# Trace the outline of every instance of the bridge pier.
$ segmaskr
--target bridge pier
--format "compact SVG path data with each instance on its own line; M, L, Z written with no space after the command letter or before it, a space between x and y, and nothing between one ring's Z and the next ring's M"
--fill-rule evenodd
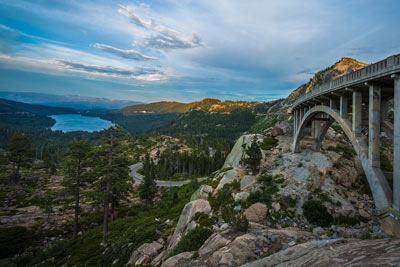
M394 80L394 137L393 139L394 145L393 156L394 154L393 167L393 206L395 210L400 211L400 75L393 75L391 76Z
M314 138L316 137L316 121L314 120L312 120L311 125L311 137Z
M389 102L389 98L381 98L381 123L387 120L388 118Z
M331 98L330 101L329 105L331 109L335 110L339 110L337 108L337 101L336 103L335 99Z
M368 158L370 163L372 167L376 168L380 168L380 121L381 99L381 87L377 85L371 84L373 85L369 85L369 129Z
M348 97L345 95L341 95L340 98L340 116L344 118L345 119L349 118L348 117Z
M299 126L302 120L304 115L303 112L304 111L300 106L299 111Z
M352 102L353 100L352 111L352 129L353 133L357 136L361 135L362 123L362 93L359 91L354 90L353 93L353 97Z

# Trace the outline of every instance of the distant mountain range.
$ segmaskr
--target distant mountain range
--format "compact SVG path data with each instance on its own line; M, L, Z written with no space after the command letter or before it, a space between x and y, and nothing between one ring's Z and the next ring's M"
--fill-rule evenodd
M39 104L29 104L17 101L9 100L0 98L0 113L13 112L24 112L35 113L33 114L48 116L46 115L68 114L75 114L78 112L77 111L71 108L61 107L52 107Z
M108 110L119 109L123 107L131 105L141 104L144 102L125 100L111 100L106 98L90 97L86 96L70 95L57 95L40 93L28 92L0 92L0 98L18 101L33 104L40 104L53 107L61 107L72 108L78 110Z
M118 114L122 114L126 116L137 114L154 114L177 113L185 113L191 110L202 110L212 112L228 112L232 111L236 109L251 108L260 103L259 102L237 101L223 101L216 99L207 98L201 101L197 101L188 103L183 103L172 101L165 101L146 104L141 104L137 105L127 106L119 110L111 112Z

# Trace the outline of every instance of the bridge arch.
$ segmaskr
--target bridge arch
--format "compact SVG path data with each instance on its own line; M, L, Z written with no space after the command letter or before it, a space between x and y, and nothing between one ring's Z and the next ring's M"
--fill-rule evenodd
M379 168L372 167L368 159L368 146L361 136L357 136L352 130L350 121L342 116L335 110L327 106L319 105L311 108L304 114L298 126L298 130L295 132L292 150L295 152L300 152L300 144L305 131L306 126L311 120L315 119L315 116L322 113L329 115L329 120L326 120L326 122L316 137L312 149L318 151L327 131L332 124L335 121L339 124L350 141L361 163L371 189L377 210L380 210L386 208L391 207L392 203L393 195L392 191L381 169Z

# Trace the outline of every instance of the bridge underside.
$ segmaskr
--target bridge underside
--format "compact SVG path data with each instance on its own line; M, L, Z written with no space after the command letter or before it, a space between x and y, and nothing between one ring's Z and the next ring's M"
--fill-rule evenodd
M337 90L311 97L306 98L303 102L297 101L292 111L294 119L294 129L293 152L300 152L302 139L307 135L313 139L312 149L318 151L329 127L335 122L339 124L351 142L360 160L370 186L378 213L386 214L386 218L392 218L388 225L397 225L396 235L400 236L400 132L400 75L390 75L374 79ZM382 131L388 139L393 141L394 152L393 169L393 192L390 187L380 167L380 139ZM389 118L388 113L393 106L394 119L392 124Z

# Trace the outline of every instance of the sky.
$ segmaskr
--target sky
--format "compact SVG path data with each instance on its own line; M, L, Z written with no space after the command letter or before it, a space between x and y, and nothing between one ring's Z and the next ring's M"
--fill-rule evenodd
M314 73L332 65L343 57L351 57L366 63L371 63L400 52L400 1L396 0L273 0L167 0L125 1L103 0L0 0L0 91L33 92L56 94L70 94L149 102L168 100L187 102L209 97L224 100L268 101L286 97L293 90L310 79Z

